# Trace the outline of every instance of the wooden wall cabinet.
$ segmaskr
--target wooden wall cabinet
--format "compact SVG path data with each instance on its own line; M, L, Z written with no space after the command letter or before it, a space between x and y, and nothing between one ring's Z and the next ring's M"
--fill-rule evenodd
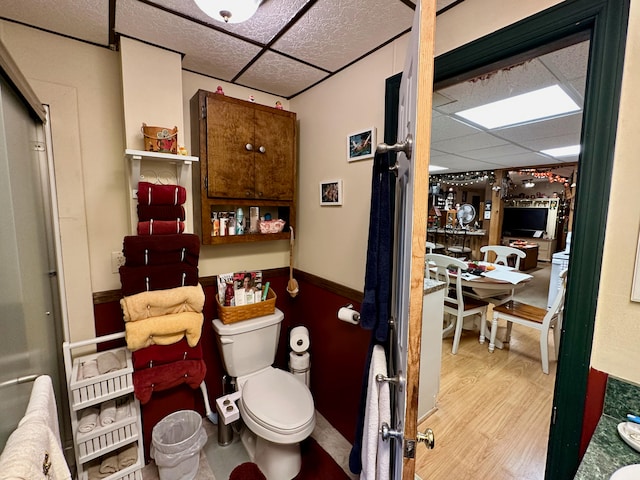
M295 226L296 174L297 161L296 150L296 114L211 92L200 90L191 98L191 109L192 150L197 151L201 160L199 169L194 169L193 179L195 216L199 218L195 230L201 237L202 244L218 244L273 240L289 238L289 226ZM281 234L251 234L217 237L212 237L211 211L232 211L241 206L247 219L251 205L260 207L261 215L268 211L275 218L283 218L288 222Z

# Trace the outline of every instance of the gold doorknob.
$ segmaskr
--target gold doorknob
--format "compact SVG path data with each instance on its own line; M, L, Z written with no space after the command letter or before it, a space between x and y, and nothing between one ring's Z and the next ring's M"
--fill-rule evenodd
M433 430L429 428L427 428L424 433L418 432L417 435L417 442L425 444L427 448L432 449L435 447L435 438Z

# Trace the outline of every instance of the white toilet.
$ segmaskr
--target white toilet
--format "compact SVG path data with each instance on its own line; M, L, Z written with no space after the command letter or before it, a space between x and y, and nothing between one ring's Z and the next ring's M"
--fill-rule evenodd
M300 442L311 434L315 425L315 411L313 399L309 389L289 372L272 367L277 349L281 324L284 314L277 308L273 314L225 325L218 318L212 321L226 372L235 379L241 394L238 405L241 417L248 428L243 430L241 439L252 461L256 463L268 480L290 480L298 474L301 467Z

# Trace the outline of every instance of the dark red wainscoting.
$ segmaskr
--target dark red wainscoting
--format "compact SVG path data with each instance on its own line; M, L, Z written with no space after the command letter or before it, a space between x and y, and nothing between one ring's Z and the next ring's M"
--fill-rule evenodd
M306 326L310 331L311 345L309 350L311 357L311 389L317 409L348 441L353 443L360 400L360 393L370 333L357 326L337 320L337 311L341 307L353 302L356 311L360 305L344 297L310 282L299 280L299 294L293 299L286 291L288 276L270 277L271 287L277 295L276 305L285 315L281 330L280 341L275 366L288 370L289 347L288 338L291 328L300 325ZM142 407L145 454L147 462L152 429L166 415L182 409L194 409L204 416L205 410L200 390L184 386L154 394L151 400ZM207 371L206 378L211 408L215 411L215 399L222 395L223 366L218 350L211 321L216 316L215 297L216 289L212 286L206 286L203 331L201 339ZM113 300L94 304L96 336L100 336L125 330L119 301ZM108 345L102 344L103 349L124 345L124 341L118 341Z

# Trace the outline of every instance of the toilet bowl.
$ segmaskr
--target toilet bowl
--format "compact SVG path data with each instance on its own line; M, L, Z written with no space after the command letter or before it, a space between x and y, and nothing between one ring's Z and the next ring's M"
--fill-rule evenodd
M313 400L308 388L288 372L270 367L250 376L238 379L241 395L238 405L241 417L248 431L243 432L241 439L251 458L258 466L268 480L285 480L294 478L299 472L301 467L300 442L311 434L315 426L315 413Z
M273 367L283 313L276 308L274 314L224 325L219 319L213 320L213 326L226 371L230 376L235 377L240 396L237 403L241 418L245 425L241 438L251 460L256 463L268 480L290 480L299 473L301 465L300 442L311 434L315 426L315 411L313 399L309 388L289 372Z

